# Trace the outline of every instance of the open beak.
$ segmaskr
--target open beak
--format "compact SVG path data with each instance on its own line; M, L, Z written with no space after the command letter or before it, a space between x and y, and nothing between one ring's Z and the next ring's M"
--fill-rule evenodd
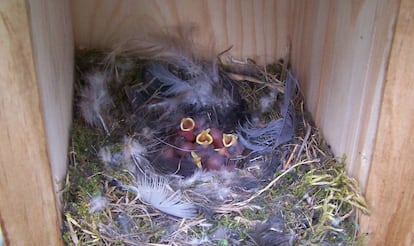
M210 132L210 129L205 129L207 130L204 130L196 136L196 143L197 143L205 147L213 143L213 138L209 132Z
M236 145L238 140L238 136L234 134L223 134L222 140L224 147L228 147L226 148Z
M180 135L182 136L188 141L193 142L195 137L194 129L195 127L195 122L192 118L188 117L181 119L179 136Z
M195 126L195 122L192 118L188 117L184 118L181 119L180 127L181 131L188 132L193 130Z

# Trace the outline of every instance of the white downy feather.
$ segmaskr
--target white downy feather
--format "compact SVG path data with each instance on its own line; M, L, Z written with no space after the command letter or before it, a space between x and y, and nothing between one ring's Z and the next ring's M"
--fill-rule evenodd
M96 127L101 126L107 135L109 135L109 131L102 114L109 109L112 101L107 90L105 86L107 81L107 77L104 73L100 72L97 72L90 74L85 77L86 85L81 91L81 97L79 106L83 117L87 123L91 125Z
M99 195L100 196L96 196L92 197L89 203L89 213L93 213L102 211L106 208L109 203L108 199L106 197Z
M133 138L129 137L124 137L124 144L122 149L122 153L123 159L125 163L130 163L130 160L132 160L133 165L128 167L127 164L127 169L133 173L137 177L140 175L146 175L150 173L154 173L153 168L148 160L145 156L148 150L137 140Z
M137 186L131 185L123 185L122 187L127 190L129 190L137 194L137 195L141 201L149 204L160 211L173 216L181 218L192 218L196 216L197 212L196 208L194 204L190 202L186 202L182 201L181 197L181 193L178 191L172 192L168 189L168 185L167 180L163 178L158 176L150 177L145 176L140 178Z

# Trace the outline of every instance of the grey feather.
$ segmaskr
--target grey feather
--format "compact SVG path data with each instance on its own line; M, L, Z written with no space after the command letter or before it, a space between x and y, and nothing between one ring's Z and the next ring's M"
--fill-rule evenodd
M238 133L239 139L244 146L254 152L267 152L292 139L294 135L294 119L295 111L291 101L296 89L296 81L289 71L286 81L286 85L283 104L281 108L281 117L271 121L263 127L257 127L248 121L245 126L240 126Z
M105 86L107 81L107 77L104 73L100 72L94 72L96 73L88 74L85 78L86 86L82 88L80 95L81 97L79 105L82 115L86 122L91 125L97 127L102 127L106 134L109 135L109 131L104 119L103 114L108 111L112 101L107 90Z
M153 63L148 66L148 71L155 77L160 80L160 81L163 85L168 87L168 89L167 90L162 92L162 95L167 96L175 95L187 92L191 90L191 86L186 82L182 80L170 72L164 65L157 63Z
M178 77L167 69L167 64L157 63L148 64L148 71L156 78L157 78L166 89L162 91L161 95L169 97L160 103L162 103L170 107L178 107L178 104L183 104L192 105L200 108L210 106L221 108L225 108L235 104L229 92L211 78L210 77L208 72L202 72L196 77L185 80ZM219 90L214 90L217 88L222 88ZM161 106L159 102L157 106Z
M292 245L296 235L292 232L288 232L285 228L285 221L279 216L271 216L269 219L263 222L258 222L253 229L249 234L250 236L255 242L259 246L288 246Z
M168 98L149 106L152 108L165 107L177 107L181 104L193 105L197 107L210 107L223 108L234 105L234 101L231 97L230 92L226 91L217 93L216 88L223 90L220 80L217 57L213 45L205 49L200 49L194 40L194 36L195 30L194 26L181 26L178 28L169 28L160 33L150 33L144 36L131 40L120 46L108 58L109 62L118 54L130 54L138 57L141 59L148 61L147 70L165 87L161 95ZM177 74L170 70L179 71Z
M122 150L123 161L127 164L126 169L133 173L137 178L141 175L151 175L155 173L153 166L151 164L146 157L147 151L145 147L136 139L130 137L124 136L124 142ZM134 165L128 165L132 163Z
M133 55L145 60L157 61L165 63L172 64L177 67L188 73L194 78L204 71L201 60L210 60L215 54L209 50L201 51L194 41L194 35L196 30L195 26L189 25L182 25L179 27L167 28L161 32L147 33L143 33L142 35L129 40L124 43L119 45L114 51L110 53L107 59L109 63L113 63L116 56L120 54Z
M102 211L107 207L109 203L108 199L105 196L100 195L92 197L89 203L89 213L93 213Z

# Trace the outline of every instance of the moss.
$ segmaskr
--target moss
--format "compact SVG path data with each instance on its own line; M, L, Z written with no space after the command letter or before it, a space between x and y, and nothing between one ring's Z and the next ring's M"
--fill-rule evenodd
M229 244L228 240L226 239L220 239L219 241L218 239L217 245L220 246L228 246Z
M261 205L261 207L244 209L241 212L241 216L242 218L247 220L248 221L262 221L267 220L272 213L271 209L272 203L275 201L271 199L267 199L263 198L264 199L256 203Z
M316 244L331 244L363 242L363 238L354 238L356 227L353 210L358 209L367 213L365 201L358 191L357 183L347 176L345 170L345 159L331 158L329 147L317 128L312 127L312 133L306 143L306 149L290 162L286 163L289 153L296 157L295 148L302 144L306 129L313 124L303 111L303 98L295 97L295 104L303 119L299 121L296 133L297 137L274 154L287 169L294 164L303 160L315 162L299 166L288 171L280 167L271 179L281 178L271 187L249 202L246 207L223 214L202 214L204 222L212 227L203 227L194 220L178 220L161 215L147 204L141 203L133 193L120 189L112 183L113 179L126 184L134 184L135 178L122 169L124 163L118 163L116 168L107 163L102 163L98 156L99 148L106 147L112 153L121 153L124 146L123 139L124 135L133 135L138 123L133 119L128 122L125 116L133 107L124 94L127 89L144 96L145 100L154 94L154 88L142 88L143 70L143 63L137 59L118 55L110 63L105 63L105 52L96 50L77 52L78 79L75 85L75 93L79 96L79 89L84 83L81 74L98 69L104 69L112 73L113 80L108 87L113 101L113 107L109 113L114 119L111 125L111 137L105 136L101 130L86 125L74 106L75 118L73 123L68 182L64 195L65 201L65 228L62 239L69 245L74 245L72 236L77 237L81 245L125 245L125 238L117 237L122 234L134 235L133 241L157 243L170 243L172 228L181 228L179 235L174 234L174 240L185 242L193 238L204 239L221 228L225 228L229 238L214 241L215 245L253 244L248 234L256 222L279 216L283 218L286 231L293 231L298 239L295 243L307 245ZM257 72L264 83L240 82L241 95L247 104L248 111L255 113L262 123L279 118L278 104L283 98L283 93L278 94L274 107L264 111L260 110L260 98L283 85L283 75L285 66L279 62ZM105 211L89 214L89 200L96 195L105 196L111 203ZM228 201L230 205L245 201L250 194ZM132 223L121 223L118 218L125 214ZM103 233L105 226L110 227L113 232Z

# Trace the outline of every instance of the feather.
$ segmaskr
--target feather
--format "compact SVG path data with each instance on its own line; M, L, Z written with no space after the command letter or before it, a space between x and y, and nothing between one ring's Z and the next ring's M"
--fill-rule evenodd
M240 198L240 196L236 190L242 190L245 192L254 192L260 185L259 181L247 171L239 169L235 169L231 171L224 169L207 171L198 170L188 177L183 179L178 179L176 185L182 190L190 190L195 193L207 198L211 203L207 206L212 206L212 203L220 204L224 201L232 200L232 199L236 200Z
M98 195L100 196L95 196L90 200L89 205L89 213L93 213L102 211L106 208L109 203L108 199L106 197L102 196Z
M81 97L79 105L82 115L86 122L91 125L96 127L101 126L107 135L109 135L109 131L104 119L103 115L108 111L112 101L109 95L105 86L107 81L107 77L104 73L100 72L94 72L96 73L89 74L85 77L86 85L82 89L80 95Z
M99 158L103 163L110 164L112 168L118 169L122 168L127 170L136 176L147 174L154 172L153 168L150 163L146 157L147 151L145 147L136 139L130 137L124 136L121 150L118 150L119 145L105 146L101 148L98 153ZM111 151L116 149L117 151Z
M296 81L289 71L286 81L286 85L283 104L281 108L281 117L271 121L263 127L255 127L251 122L247 122L245 126L240 126L238 133L240 142L247 148L254 152L267 152L277 147L282 144L291 140L294 134L294 117L295 111L291 101L296 88Z
M260 108L260 113L262 113L262 114L272 109L273 106L277 98L277 92L275 89L271 89L270 93L262 97L261 97L259 101L260 105L259 110Z
M110 164L113 167L119 167L122 162L124 161L122 153L118 152L112 152L110 146L106 146L99 149L98 156L102 162L106 164Z
M153 63L148 66L148 68L149 72L155 77L160 80L163 86L167 86L169 88L161 93L164 96L168 96L180 94L185 93L191 90L191 86L186 82L182 80L170 72L164 65L157 63Z
M168 188L168 184L166 179L159 176L154 176L150 177L144 176L139 179L138 185L123 185L122 187L127 190L129 190L137 194L138 198L143 202L147 203L164 213L177 217L182 218L194 218L197 214L196 208L194 204L190 202L186 202L182 201L181 197L181 193L177 191L171 193Z
M123 151L124 159L127 159L131 157L138 158L136 159L144 158L144 157L146 153L146 149L143 145L139 143L139 141L133 138L125 136L123 141L124 143Z
M140 175L144 175L154 173L153 166L152 168L151 164L145 156L147 152L146 148L135 139L130 137L124 137L124 142L122 150L123 159L125 163L130 163L131 159L136 170L130 170L133 168L126 168L129 170L134 173L137 178Z
M193 105L199 108L209 106L220 108L224 108L235 105L232 95L220 82L220 78L217 57L212 45L207 49L200 49L194 41L194 34L195 28L192 26L180 26L180 28L170 28L165 30L165 32L148 34L143 37L136 38L121 45L109 56L108 60L114 60L118 53L133 55L147 61L146 69L153 77L157 78L163 88L161 95L167 98L160 102L150 105L151 108L167 108L178 107L180 104ZM147 82L152 81L151 78Z
M236 105L229 90L221 84L215 82L209 77L208 72L202 72L199 76L188 79L181 78L171 72L166 64L158 63L151 63L148 67L148 71L156 78L157 78L163 87L167 88L163 90L160 95L169 97L160 102L155 106L166 106L170 108L175 108L184 105L191 105L199 109L207 107L211 107L221 109L226 109Z
M118 55L121 54L133 55L145 60L158 61L173 65L181 69L193 77L198 76L203 70L201 62L202 59L211 60L214 55L213 52L207 51L201 51L197 46L193 39L196 28L190 25L188 26L184 26L168 28L162 32L154 33L146 33L143 35L127 41L119 45L107 58L108 62L113 62ZM211 71L215 71L213 68Z
M267 221L261 222L256 223L253 230L249 233L251 238L253 239L258 246L265 246L269 245L280 246L288 246L293 245L293 242L296 236L293 232L287 232L285 229L285 222L281 216L271 216Z
M221 202L232 197L231 183L236 180L236 175L223 169L219 170L211 171L206 172L204 171L197 171L191 176L185 179L179 181L179 186L184 189L190 189L198 194L208 197L212 201L219 201Z
M260 128L253 127L251 123L246 127L241 127L241 133L238 134L240 142L248 149L249 149L253 152L267 152L292 139L294 127L293 126L293 119L291 115L288 115L284 117L270 122L264 127Z
M130 216L126 213L122 213L117 217L117 221L119 224L119 226L123 234L130 234L131 232L131 228L138 227L132 217Z

